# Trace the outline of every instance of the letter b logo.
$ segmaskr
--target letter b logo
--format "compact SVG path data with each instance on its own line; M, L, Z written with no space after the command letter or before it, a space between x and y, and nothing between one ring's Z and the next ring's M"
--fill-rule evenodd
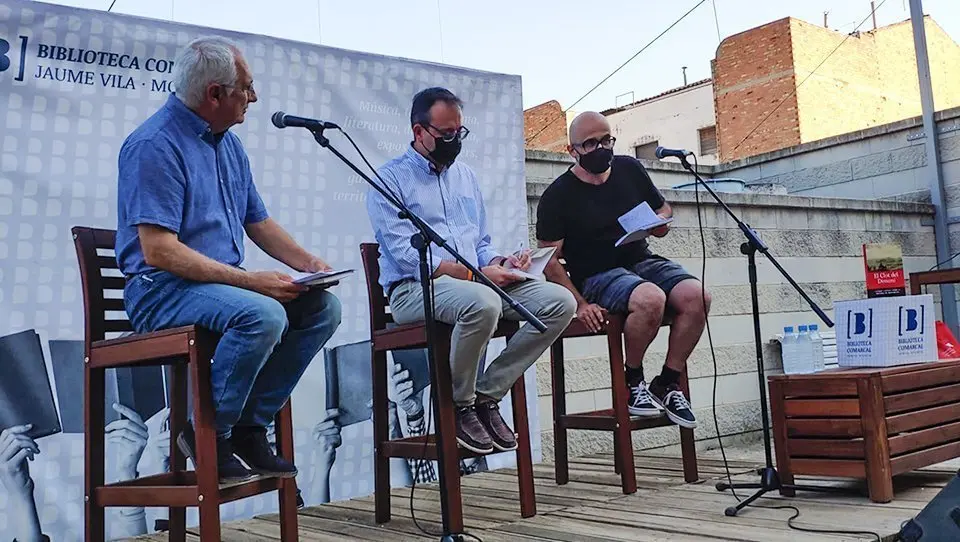
M10 65L10 60L8 54L10 47L9 42L3 39L0 39L0 73L8 69Z
M918 314L916 309L906 309L905 312L906 321L905 324L905 331L915 331L918 327Z
M857 312L854 315L854 329L853 334L858 335L863 334L866 330L866 314Z

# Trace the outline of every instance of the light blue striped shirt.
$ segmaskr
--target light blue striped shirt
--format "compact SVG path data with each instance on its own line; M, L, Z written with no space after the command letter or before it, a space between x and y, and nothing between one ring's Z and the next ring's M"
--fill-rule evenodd
M409 209L429 225L469 262L478 267L486 266L500 253L491 246L483 201L476 175L470 167L458 162L438 174L432 164L411 146L404 154L391 160L378 170L384 182ZM370 188L367 199L367 210L380 250L380 283L387 292L393 283L410 279L419 280L419 256L417 250L411 246L410 239L418 231L409 220L399 218L397 210L375 189ZM431 272L435 271L441 261L456 261L447 251L432 244Z

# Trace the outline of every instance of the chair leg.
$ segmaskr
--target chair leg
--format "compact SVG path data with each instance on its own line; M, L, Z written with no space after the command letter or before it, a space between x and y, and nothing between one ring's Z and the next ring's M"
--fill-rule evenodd
M388 523L391 519L390 458L383 454L383 443L389 440L387 365L388 361L386 352L373 350L371 358L372 384L374 449L375 516L375 520L379 524Z
M616 420L615 437L615 467L619 465L623 494L631 494L636 492L636 477L631 436L630 418L627 409L628 393L627 393L622 339L623 333L621 320L611 319L607 326L607 335L610 364L613 409Z
M514 427L517 434L518 446L516 452L521 514L522 518L528 518L536 515L536 500L528 415L526 400L525 383L525 377L521 376L515 383L511 393Z
M554 439L555 473L555 480L558 485L563 485L569 483L568 448L565 421L566 411L563 339L559 338L550 348L550 360L552 380L552 392Z
M105 540L105 509L97 503L95 497L95 489L104 485L105 467L104 461L105 417L104 397L105 393L105 370L85 367L84 375L85 383L84 405L85 439L85 542L96 542Z
M694 433L692 429L680 428L680 435L684 478L687 483L692 483L699 480L696 445ZM686 368L681 375L679 383L682 391L690 399L689 384Z
M175 441L186 424L187 406L187 367L182 363L171 364L171 379L168 392L170 410L168 422L170 438L170 473L178 473L186 470L186 458ZM186 507L168 507L168 534L170 542L186 542Z
M195 336L195 343L190 352L190 367L192 378L194 405L194 427L196 436L195 449L196 474L198 489L198 501L200 521L200 540L220 541L220 533L219 496L219 481L217 463L216 431L211 387L210 364L216 345L216 340L205 333L198 332Z
M436 359L430 360L433 373L434 401L433 407L436 415L437 439L437 446L442 449L443 460L439 464L441 490L446 493L447 499L441 503L441 510L447 511L445 530L451 533L461 533L464 529L463 520L461 487L459 470L460 454L456 438L455 414L452 393L452 381L449 361L450 349L450 334L444 331L436 340L435 353Z
M620 475L622 472L622 461L621 454L617 453L620 448L620 440L618 431L614 431L613 434L614 460L614 468L615 474Z
M279 511L282 542L294 542L299 540L298 531L297 502L296 503L297 487L296 478L287 478L282 481L280 490L278 491L279 501ZM294 440L291 403L289 399L277 414L275 421L275 432L278 454L289 462L294 463Z

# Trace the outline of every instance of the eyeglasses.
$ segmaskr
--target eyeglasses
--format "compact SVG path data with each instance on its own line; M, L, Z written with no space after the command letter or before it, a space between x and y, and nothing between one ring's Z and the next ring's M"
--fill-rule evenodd
M446 142L451 142L457 139L463 140L466 139L470 132L470 130L464 126L462 126L457 130L450 132L445 132L427 122L426 126L434 130L440 134L438 136L434 136Z
M255 91L252 81L248 86L242 87L235 85L222 85L223 87L228 88L233 88L238 90L244 93L248 97L252 95L255 96L256 94L256 89Z
M573 145L580 148L585 152L589 153L598 148L598 146L608 149L612 149L616 141L616 138L608 134L599 139L595 138L590 138L578 144Z

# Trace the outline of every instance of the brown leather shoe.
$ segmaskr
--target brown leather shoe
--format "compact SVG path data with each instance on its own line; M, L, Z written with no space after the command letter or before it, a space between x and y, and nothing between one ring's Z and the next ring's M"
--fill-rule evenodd
M515 433L504 421L499 411L499 404L495 401L484 402L476 405L477 416L480 422L486 430L492 440L493 447L500 451L511 451L516 450L518 446Z
M478 418L478 413L473 405L465 407L461 407L457 409L456 416L457 438L458 443L463 447L476 453L486 454L494 451L494 445L491 440L491 436Z

